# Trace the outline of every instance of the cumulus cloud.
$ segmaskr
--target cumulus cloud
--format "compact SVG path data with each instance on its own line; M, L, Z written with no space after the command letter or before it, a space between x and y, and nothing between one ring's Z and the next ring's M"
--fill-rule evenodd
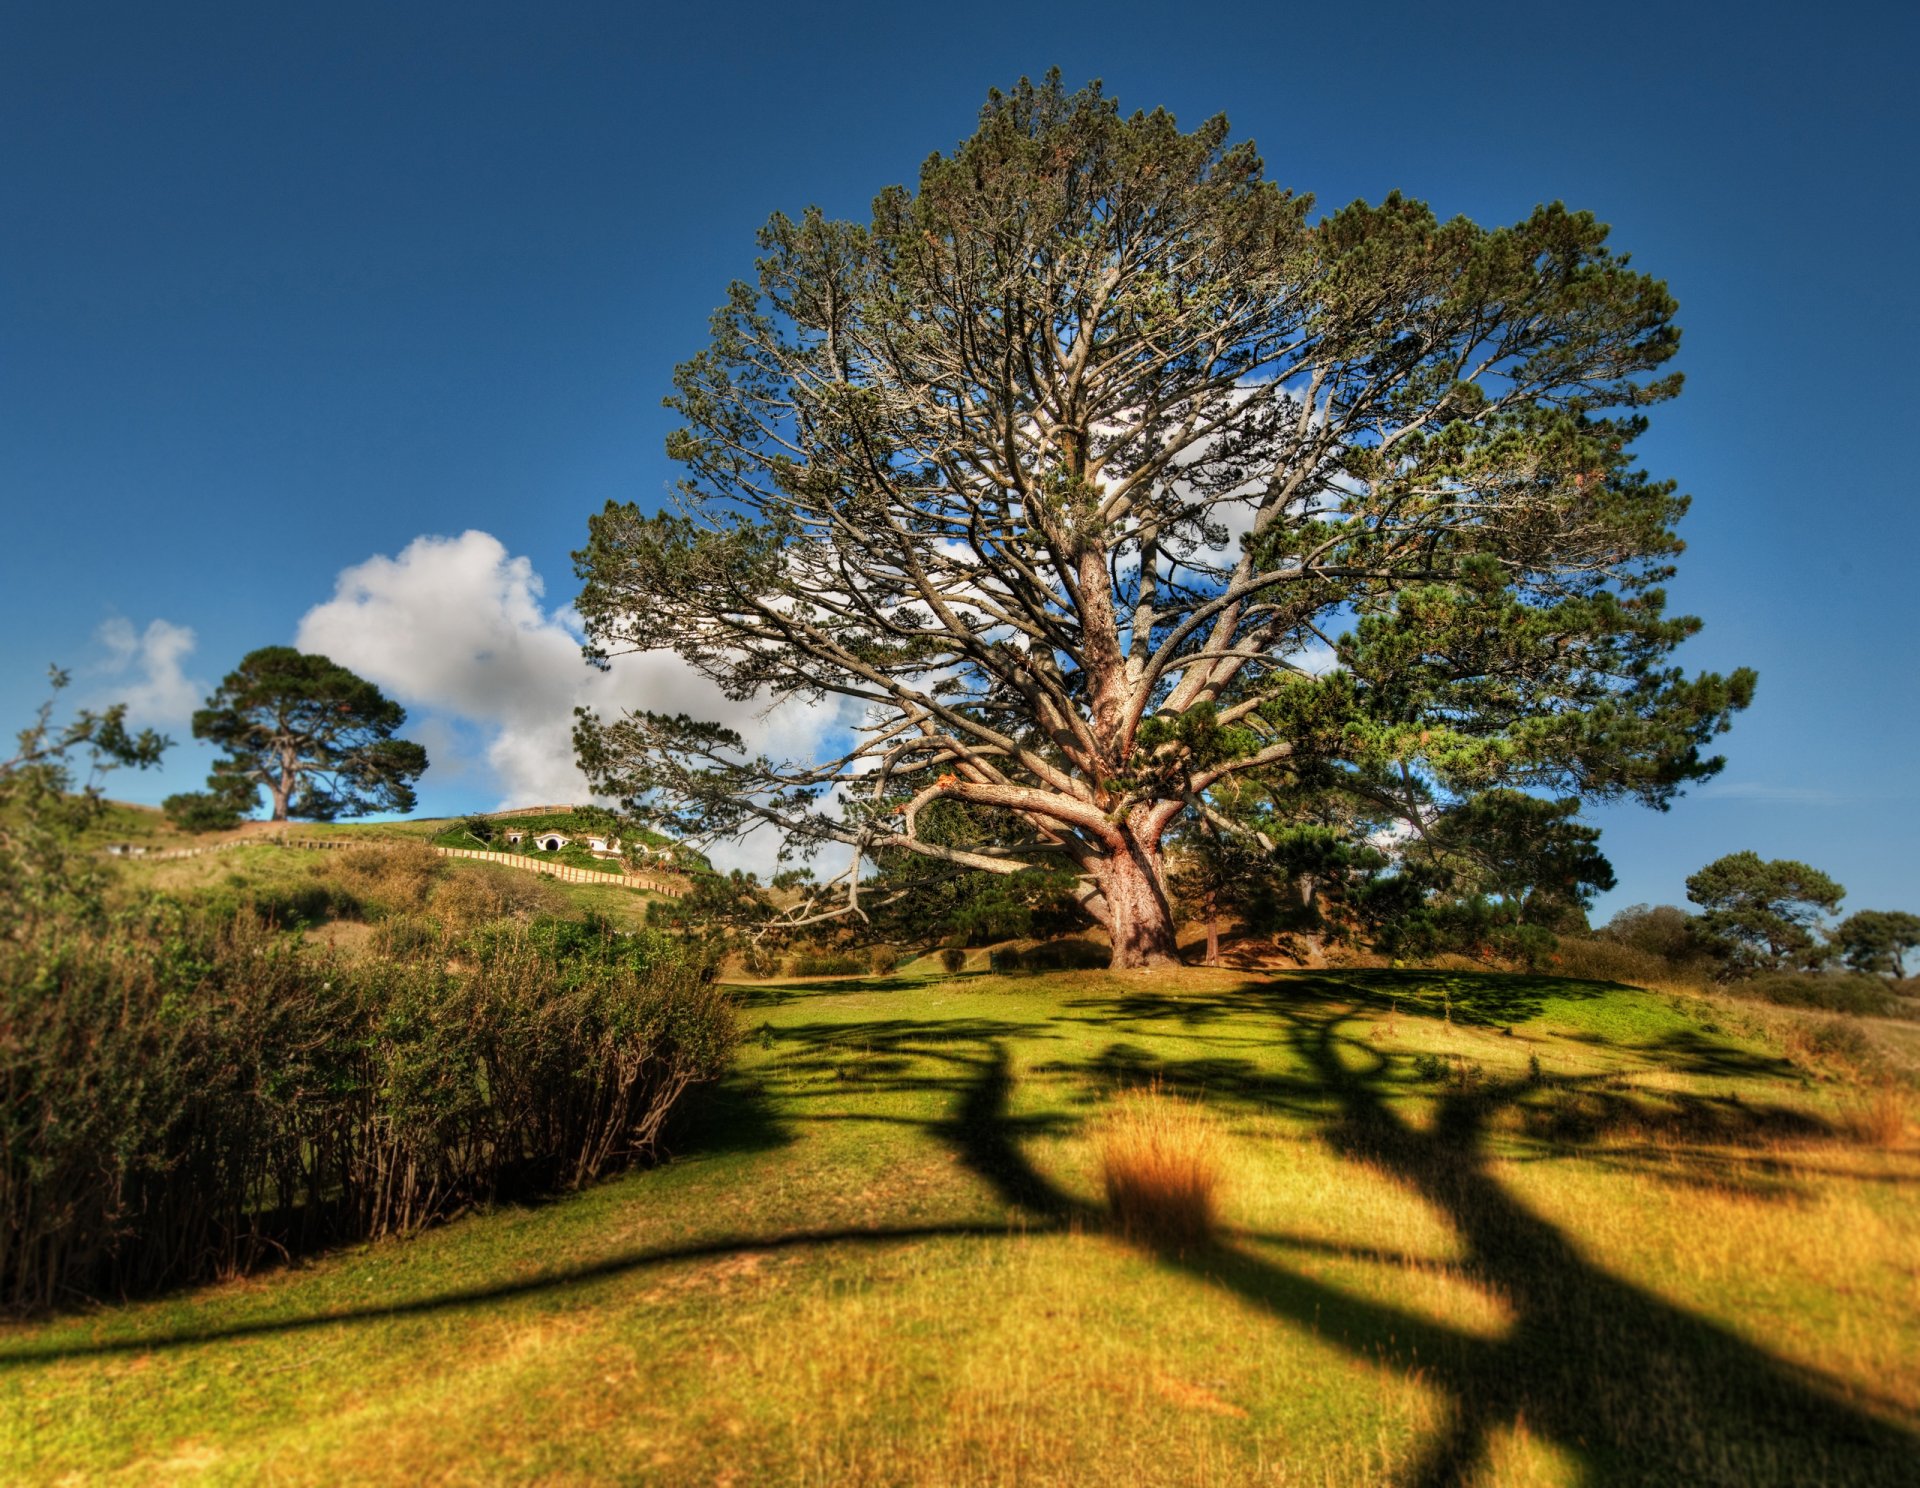
M100 689L103 700L126 703L130 721L138 725L185 726L209 690L206 684L187 675L183 665L197 645L195 630L156 618L139 632L124 616L106 620L96 631L96 641L107 651L107 657L93 671L115 680Z
M764 703L730 701L671 652L617 658L610 673L597 671L582 661L580 622L569 606L546 607L544 582L527 557L512 555L492 534L471 530L456 537L420 536L395 556L376 555L339 573L333 597L304 615L295 638L299 649L328 656L373 681L409 707L429 714L408 731L427 745L436 775L481 774L495 782L501 807L584 801L588 790L574 759L571 736L575 706L591 706L608 715L627 707L686 713L738 729L750 749L783 758L808 758L846 725L840 709L789 702L768 711ZM768 841L735 856L741 866L766 867L777 845Z

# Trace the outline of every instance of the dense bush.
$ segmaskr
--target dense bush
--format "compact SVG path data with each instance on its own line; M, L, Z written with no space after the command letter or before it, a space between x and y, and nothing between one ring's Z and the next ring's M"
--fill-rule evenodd
M426 843L409 839L359 844L336 853L327 866L328 877L362 902L376 919L386 914L417 913L424 910L437 885L449 873L449 862Z
M1568 977L1636 986L1646 986L1671 980L1676 974L1676 966L1661 957L1638 946L1603 937L1563 937L1547 959L1547 966L1555 974Z
M224 922L151 908L98 934L47 930L0 944L0 1305L21 1310L79 1297L119 1294L244 1270L267 1256L324 1241L406 1232L507 1191L576 1186L652 1149L665 1116L685 1087L721 1071L735 1037L731 1008L705 969L592 927L498 929L452 973L448 945L435 941L418 957L374 963L343 963L246 916Z
M1014 946L996 947L989 952L989 968L996 972L1032 971L1039 972L1105 968L1110 964L1111 952L1107 947L1086 940L1069 939L1039 943L1023 950Z
M1389 877L1356 897L1357 907L1372 929L1377 950L1397 957L1424 958L1450 953L1538 968L1548 965L1558 945L1557 936L1543 924L1515 923L1513 907L1484 896L1428 900L1417 898L1403 879Z
M1081 939L1067 939L1036 944L1018 953L1017 965L1020 969L1032 971L1050 971L1106 968L1110 963L1112 953L1108 947Z
M787 975L794 977L819 977L862 974L869 970L870 962L864 954L821 950L797 954L788 962Z
M1618 911L1604 928L1596 932L1596 938L1623 947L1632 949L1674 967L1710 961L1711 954L1701 936L1696 917L1676 906L1637 904Z
M1873 1016L1896 1016L1902 1011L1900 1002L1882 978L1867 974L1775 973L1734 984L1728 989L1739 995L1753 996L1778 1005L1812 1008L1832 1012Z

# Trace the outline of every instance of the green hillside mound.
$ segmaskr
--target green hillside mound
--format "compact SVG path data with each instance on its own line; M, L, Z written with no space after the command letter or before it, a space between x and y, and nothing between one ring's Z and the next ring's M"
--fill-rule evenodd
M1150 980L1091 972L948 975L916 966L888 978L740 988L746 1044L735 1073L684 1109L671 1163L559 1201L474 1216L408 1241L341 1251L278 1274L10 1329L0 1341L0 1472L8 1481L1246 1484L1400 1482L1908 1483L1920 1458L1920 1151L1900 1097L1845 1086L1722 1006L1584 981L1392 970L1286 975L1190 970Z

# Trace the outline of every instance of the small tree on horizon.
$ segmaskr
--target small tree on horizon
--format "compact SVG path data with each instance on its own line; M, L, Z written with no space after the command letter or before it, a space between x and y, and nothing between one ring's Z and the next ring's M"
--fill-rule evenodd
M1920 947L1920 916L1910 912L1863 910L1854 913L1836 927L1830 939L1850 969L1901 978L1906 975L1906 958Z
M1686 676L1670 658L1699 622L1663 613L1684 498L1632 462L1647 409L1677 394L1675 306L1664 286L1609 249L1604 225L1554 203L1505 228L1445 220L1399 194L1325 213L1274 183L1221 117L1184 134L1164 111L1123 116L1097 84L1070 95L1056 76L990 96L973 137L876 198L869 223L775 215L762 231L755 281L732 285L705 349L675 371L670 453L685 469L677 511L608 503L576 557L590 657L671 648L732 697L837 699L853 706L850 736L818 758L756 756L725 726L651 711L580 719L575 741L593 788L674 837L710 841L769 825L803 858L833 843L850 850L839 913L858 913L863 860L905 852L956 871L1065 873L1124 968L1176 959L1165 840L1185 814L1244 832L1213 800L1244 776L1301 771L1412 779L1442 802L1501 786L1661 805L1720 766L1704 749L1752 695L1753 674ZM1004 815L1018 826L974 848L925 831L943 801Z
M170 797L167 809L179 820L225 825L252 810L263 787L271 798L273 822L296 818L327 821L379 812L409 813L416 805L412 784L429 765L421 745L394 737L407 713L371 683L325 657L275 645L250 652L193 717L192 735L225 751L213 766L206 793Z

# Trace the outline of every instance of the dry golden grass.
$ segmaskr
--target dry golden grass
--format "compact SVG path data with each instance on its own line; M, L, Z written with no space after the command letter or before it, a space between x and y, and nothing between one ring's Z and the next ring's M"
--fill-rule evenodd
M1121 1094L1099 1135L1099 1156L1108 1206L1126 1234L1158 1247L1182 1250L1205 1243L1214 1233L1222 1165L1218 1132L1201 1107L1170 1094L1156 1081L1151 1086Z
M1883 1081L1855 1101L1845 1115L1846 1125L1858 1141L1871 1146L1891 1149L1901 1145L1912 1122L1912 1101L1909 1094L1891 1081Z
M393 913L415 913L424 907L437 881L446 874L446 861L426 843L411 840L367 842L340 851L328 865L329 873L357 898Z

